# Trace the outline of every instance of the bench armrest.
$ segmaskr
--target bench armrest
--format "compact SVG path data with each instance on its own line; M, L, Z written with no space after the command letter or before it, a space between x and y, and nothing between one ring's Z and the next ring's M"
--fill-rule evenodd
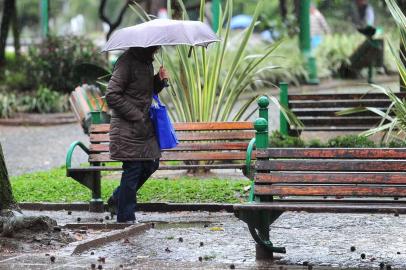
M71 167L71 161L74 149L78 146L87 154L89 155L90 153L89 149L81 142L79 141L74 141L70 146L67 153L66 160L66 169L70 169Z
M256 141L256 138L252 138L248 145L246 155L246 176L248 176L249 177L251 181L251 185L249 197L249 201L252 202L254 199L254 179L251 179L251 169L252 153L254 149Z

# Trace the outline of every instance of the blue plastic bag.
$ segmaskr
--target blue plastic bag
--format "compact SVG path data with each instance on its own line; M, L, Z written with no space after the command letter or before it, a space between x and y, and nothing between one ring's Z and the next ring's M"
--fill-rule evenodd
M156 102L156 104L151 105L150 112L150 116L154 126L156 135L159 145L161 149L170 149L176 147L179 143L173 126L171 122L165 106L161 103L157 95L154 95L153 98Z

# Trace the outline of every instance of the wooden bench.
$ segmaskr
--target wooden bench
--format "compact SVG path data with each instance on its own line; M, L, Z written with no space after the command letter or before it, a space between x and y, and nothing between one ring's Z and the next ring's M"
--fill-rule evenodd
M97 119L96 121L105 123L110 121L110 117L108 114L108 107L103 98L100 90L96 86L84 84L75 88L70 95L69 100L72 110L77 120L82 127L84 132L87 134L89 133L89 128L92 121L92 117Z
M378 125L383 118L370 111L366 111L354 114L344 115L337 115L336 113L346 109L358 107L373 107L378 108L382 111L386 112L391 102L386 95L378 93L338 93L328 94L324 93L318 94L288 94L288 89L286 84L281 84L280 100L283 105L291 110L298 118L304 124L304 128L289 126L285 118L281 114L280 123L280 132L283 134L297 135L302 131L364 131ZM395 94L402 99L406 98L406 92L403 92Z
M180 143L176 148L169 150L163 150L159 170L180 170L239 169L245 171L246 150L255 133L252 122L211 122L209 123L175 123L174 126ZM90 203L90 211L103 211L103 203L101 199L101 171L122 171L121 167L111 166L111 162L118 162L111 159L109 153L109 124L95 124L90 127L90 146L89 148L79 141L72 143L68 151L66 161L67 175L92 190L92 199ZM84 152L88 154L89 167L72 167L72 157L74 150L79 146Z
M311 148L269 148L268 141L268 124L265 119L260 118L255 121L256 137L256 155L255 168L250 197L250 203L235 205L234 208L236 216L248 224L249 230L257 244L257 258L272 257L273 252L280 253L286 253L285 247L275 247L269 239L269 227L284 211L324 212L333 213L391 213L402 214L406 213L406 200L402 199L406 196L406 148L373 148L369 149L353 148L345 149Z

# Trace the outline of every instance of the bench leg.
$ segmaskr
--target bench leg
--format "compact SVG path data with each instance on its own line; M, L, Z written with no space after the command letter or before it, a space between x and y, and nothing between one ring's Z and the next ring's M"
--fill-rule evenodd
M85 171L81 172L79 171L76 171L72 172L68 172L68 176L72 178L88 188L92 191L92 198L89 204L89 211L92 212L103 212L104 210L104 206L103 201L101 198L101 172L99 171Z
M101 198L101 172L94 172L92 182L92 198L89 204L89 211L92 212L104 212L104 206L103 201Z
M241 211L238 213L236 213L237 217L246 222L248 225L249 230L252 236L256 243L256 260L269 259L273 259L273 253L286 253L286 249L283 247L275 247L271 241L269 236L270 226L283 212L279 212L253 211Z

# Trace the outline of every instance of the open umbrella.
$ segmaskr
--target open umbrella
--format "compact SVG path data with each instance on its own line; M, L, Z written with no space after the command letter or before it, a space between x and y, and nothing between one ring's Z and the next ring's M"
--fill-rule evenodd
M220 41L218 37L209 26L199 21L169 20L171 19L156 19L133 26L120 29L121 30L116 31L103 47L102 52L125 49L132 47L139 47L183 45L198 46L202 46L207 47L209 43Z
M103 47L102 52L105 52L115 50L124 50L133 47L168 46L179 45L186 45L195 46L202 46L206 47L211 43L221 41L209 26L199 21L172 20L170 19L156 19L133 26L120 29L116 31ZM164 83L167 88L168 84L165 78ZM162 60L162 67L163 65L163 58ZM190 49L189 56L191 53Z

